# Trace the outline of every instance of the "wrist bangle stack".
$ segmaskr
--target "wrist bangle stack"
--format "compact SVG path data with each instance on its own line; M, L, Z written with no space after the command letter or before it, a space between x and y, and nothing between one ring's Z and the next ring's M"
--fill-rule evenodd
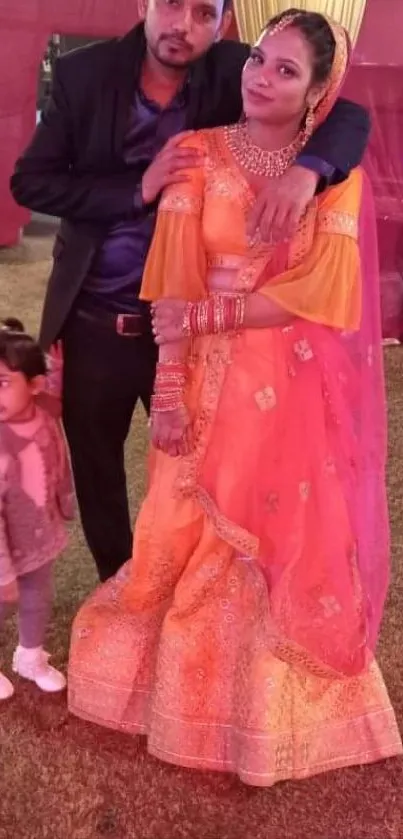
M166 361L157 363L157 368L153 394L151 402L151 414L177 410L184 407L184 393L187 377L186 364L181 361Z
M183 334L187 337L195 337L216 334L214 335L238 331L244 324L245 316L246 296L239 294L230 294L222 295L218 294L196 303L189 303L185 310L183 324Z

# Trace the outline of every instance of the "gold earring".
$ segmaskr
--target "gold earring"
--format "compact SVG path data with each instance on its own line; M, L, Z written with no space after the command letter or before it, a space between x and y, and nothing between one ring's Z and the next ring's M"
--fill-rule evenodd
M314 130L315 118L315 111L314 106L310 105L308 108L305 121L305 126L303 131L305 142L310 138Z

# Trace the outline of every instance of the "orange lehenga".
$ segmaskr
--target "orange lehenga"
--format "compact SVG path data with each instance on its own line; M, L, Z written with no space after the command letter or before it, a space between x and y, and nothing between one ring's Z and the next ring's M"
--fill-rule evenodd
M208 266L238 266L237 289L247 291L259 289L297 316L291 327L198 339L192 346L187 402L194 424L195 448L190 457L175 459L153 451L149 489L136 525L133 558L113 580L97 589L81 609L74 623L70 660L69 701L71 711L81 717L124 732L147 734L149 750L159 758L188 767L233 771L246 783L267 786L286 778L303 778L319 772L390 757L401 752L400 737L384 683L372 654L371 622L379 623L387 582L384 561L387 551L384 487L384 439L377 426L375 443L359 470L357 465L359 393L366 376L370 376L365 410L383 412L381 362L374 346L365 346L357 368L348 347L360 325L363 306L358 235L364 185L361 171L313 202L292 245L272 248L246 241L245 220L254 197L226 146L224 129L197 134L206 156L205 168L193 173L190 182L169 190L162 201L143 286L143 297L153 300L164 295L194 300L204 294ZM366 475L374 487L368 494Z
M234 269L234 290L264 293L295 317L289 329L244 330L238 335L217 336L195 340L188 362L190 375L186 398L194 429L194 449L190 457L175 459L152 451L149 488L136 525L132 559L113 580L100 587L81 608L73 627L69 682L69 709L80 717L124 732L147 734L149 751L159 758L187 767L235 772L246 783L263 786L402 754L402 745L394 715L374 654L388 581L388 526L384 476L386 443L375 224L367 181L360 170L312 203L292 243L274 248L246 239L246 218L255 197L227 146L225 128L199 133L189 144L199 143L204 153L204 167L189 173L189 181L168 190L162 200L141 294L148 300L171 297L194 301L207 295L209 270ZM336 97L349 65L350 53L346 31L329 21L336 40L335 59L326 91L315 112L315 126L324 119Z

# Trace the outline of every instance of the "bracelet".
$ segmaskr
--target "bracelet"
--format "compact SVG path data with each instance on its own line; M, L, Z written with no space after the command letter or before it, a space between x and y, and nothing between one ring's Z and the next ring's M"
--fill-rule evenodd
M211 296L206 300L195 303L188 303L185 309L182 328L185 337L196 337L214 334L215 335L237 331L243 326L245 318L246 299L245 295L237 294L224 295L216 294Z
M185 362L174 360L168 360L170 361L158 362L157 367L154 388L154 393L151 400L151 414L177 410L184 407L184 394L187 378L187 372Z
M151 414L162 413L179 410L184 407L183 392L176 392L172 391L172 392L162 395L153 394L151 401Z

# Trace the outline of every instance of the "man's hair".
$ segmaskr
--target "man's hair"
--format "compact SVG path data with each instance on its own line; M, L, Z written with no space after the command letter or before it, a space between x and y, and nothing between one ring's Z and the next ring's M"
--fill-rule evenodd
M223 7L223 11L224 11L228 10L231 6L232 4L232 0L224 0Z

